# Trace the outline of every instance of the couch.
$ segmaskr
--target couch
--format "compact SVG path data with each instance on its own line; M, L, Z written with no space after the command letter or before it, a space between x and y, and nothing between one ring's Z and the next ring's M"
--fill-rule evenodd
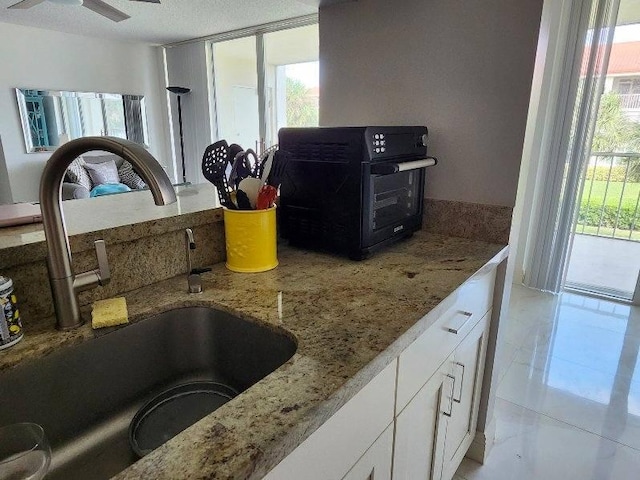
M62 199L66 200L87 198L105 193L100 192L104 188L95 188L108 184L117 184L122 186L117 191L140 190L146 188L144 182L129 162L114 154L104 154L102 155L87 155L76 158L67 170L62 187Z

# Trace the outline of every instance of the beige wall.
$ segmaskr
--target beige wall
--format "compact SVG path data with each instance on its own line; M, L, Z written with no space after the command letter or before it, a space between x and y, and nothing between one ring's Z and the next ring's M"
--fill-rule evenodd
M430 131L430 153L440 158L440 164L428 172L426 195L432 198L509 206L514 206L520 165L541 12L543 1L484 0L480 2L457 0L403 0L392 2L381 0L360 0L356 2L321 8L319 16L321 77L320 122L324 126L379 124L426 124Z

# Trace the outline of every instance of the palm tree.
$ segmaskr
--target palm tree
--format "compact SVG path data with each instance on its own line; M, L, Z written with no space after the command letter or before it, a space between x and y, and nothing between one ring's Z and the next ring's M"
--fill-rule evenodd
M316 100L310 94L310 90L301 81L287 77L286 80L286 103L287 125L293 127L309 127L318 125L318 106Z

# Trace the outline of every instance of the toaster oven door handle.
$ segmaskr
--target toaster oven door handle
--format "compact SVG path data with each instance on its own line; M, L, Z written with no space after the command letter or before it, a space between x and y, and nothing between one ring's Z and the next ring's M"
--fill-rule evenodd
M387 163L371 164L371 174L386 175L405 171L433 166L437 164L437 160L434 156L419 160L397 163Z

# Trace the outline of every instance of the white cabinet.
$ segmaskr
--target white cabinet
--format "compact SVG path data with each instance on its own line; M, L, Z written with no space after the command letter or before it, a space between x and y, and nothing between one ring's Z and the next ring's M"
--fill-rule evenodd
M357 462L342 480L391 480L391 472L392 466L391 462L393 450L393 425L390 425Z
M473 441L476 430L489 324L496 274L496 269L488 269L466 282L440 305L430 326L390 364L269 473L263 480L428 480L450 480Z
M433 322L429 328L400 354L399 359L396 414L402 410L440 366L454 351L460 343L491 307L497 270L493 269L473 277L462 285L440 305L442 312Z
M476 430L480 391L486 348L486 341L489 312L478 322L436 372L409 402L396 418L396 425L393 476L394 480L447 480L451 479L472 442Z
M393 480L439 480L441 475L447 418L451 411L452 405L451 394L453 386L453 380L447 373L444 366L421 388L418 393L398 416L396 420L396 438L394 452L394 459Z
M454 380L453 398L451 416L448 420L445 446L443 476L446 479L452 478L473 440L476 430L478 414L480 392L484 368L484 361L486 353L487 325L491 310L472 331L455 351L451 364Z
M397 362L395 360L366 385L319 428L265 476L263 480L341 480L370 448L389 426L393 427L394 408ZM391 461L391 448L387 455L389 464ZM379 476L382 480L389 477ZM358 477L345 477L350 479ZM369 480L365 475L364 479Z

